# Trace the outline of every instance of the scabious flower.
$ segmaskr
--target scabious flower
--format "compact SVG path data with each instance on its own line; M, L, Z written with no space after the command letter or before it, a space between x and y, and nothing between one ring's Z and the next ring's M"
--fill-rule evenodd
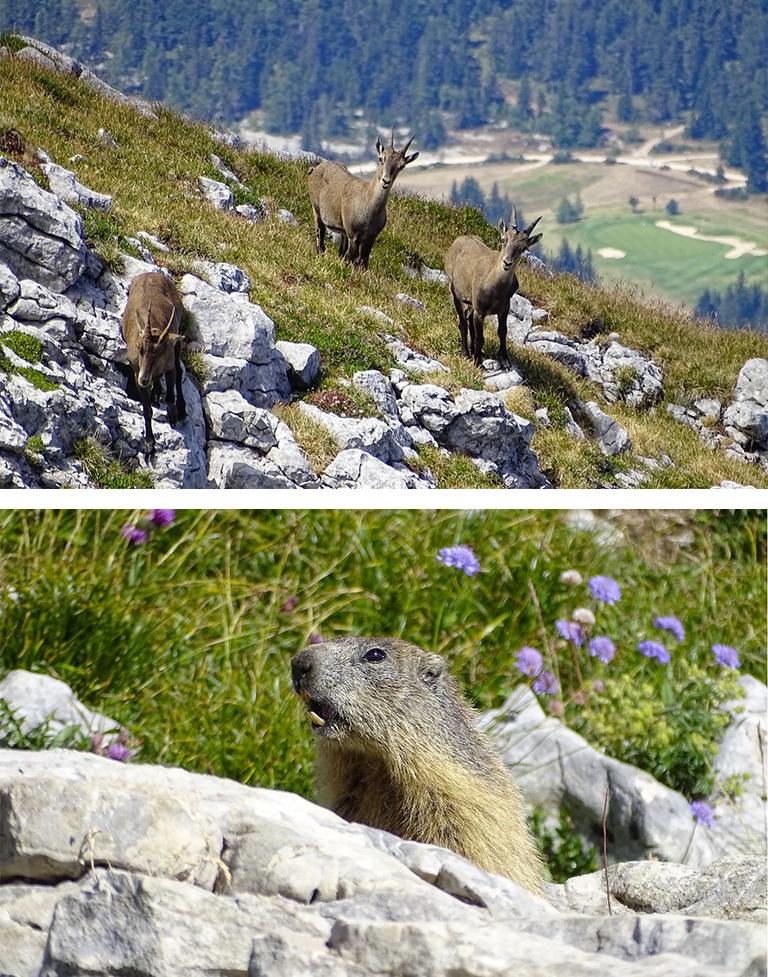
M592 687L594 691L598 694L602 693L605 687L603 681L599 679L597 679L592 682Z
M572 620L584 626L593 626L595 623L595 615L589 608L576 608L571 615Z
M576 647L580 647L584 644L585 638L584 628L578 622L561 619L555 622L558 633L565 639L571 641Z
M740 659L737 650L729 646L720 644L714 644L711 649L718 663L722 666L738 669L740 666Z
M591 656L598 657L603 664L607 664L614 658L616 649L615 645L609 637L605 636L596 636L589 641L588 647Z
M176 515L175 510L171 509L154 509L149 511L148 516L150 522L157 527L165 527L170 525L175 521Z
M685 633L683 625L677 617L673 615L667 616L659 616L654 619L654 627L668 631L679 641L683 641L685 637Z
M534 692L538 694L554 695L559 691L560 687L558 680L550 671L544 671L534 681L532 687Z
M583 581L582 575L576 570L565 570L560 576L560 582L568 586L579 586Z
M125 524L121 530L121 534L130 544L137 545L147 542L148 534L146 530L131 524Z
M105 755L109 758L121 762L126 762L130 755L130 751L127 746L119 742L115 742L110 745L107 750Z
M455 567L465 572L468 576L472 576L480 571L480 565L471 548L465 545L456 545L440 549L437 559L445 565L451 567Z
M662 643L650 640L643 640L638 643L637 650L646 657L652 658L656 658L660 663L665 664L669 663L670 659L670 654Z
M309 635L308 642L310 645L323 643L323 639L324 640L320 634L314 632Z
M290 595L286 600L281 607L280 610L283 613L289 613L294 610L298 603L298 597L295 595Z
M705 801L695 801L689 804L690 813L698 824L703 824L709 828L714 827L715 817L712 809Z
M616 603L621 597L621 590L618 584L614 579L607 576L598 575L589 579L588 584L592 597L607 604L612 605Z
M518 653L515 662L516 667L520 670L522 674L533 677L539 674L543 666L543 659L541 653L533 647L523 647Z
M582 691L577 691L572 698L572 703L579 705L584 705L587 700L586 694Z

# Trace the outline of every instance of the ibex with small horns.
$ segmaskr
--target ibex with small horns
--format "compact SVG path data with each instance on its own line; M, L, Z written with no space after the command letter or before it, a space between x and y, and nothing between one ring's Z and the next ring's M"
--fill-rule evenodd
M181 321L183 307L176 286L160 272L149 272L137 276L130 285L127 302L122 317L122 334L127 346L128 359L134 373L145 419L145 439L144 454L148 461L155 450L155 441L152 429L152 389L164 374L165 379L168 422L173 425L186 417L186 407L182 391L181 348Z
M346 166L336 161L324 160L311 171L308 180L311 202L315 218L318 254L325 251L325 232L329 230L341 235L339 255L348 262L359 267L367 268L369 256L376 238L384 227L387 219L386 208L387 199L397 176L403 168L419 156L418 152L408 156L407 152L413 140L413 135L402 149L395 149L393 129L388 147L377 138L378 166L373 176L368 182L350 173Z
M502 367L511 368L506 343L507 331L507 319L512 295L517 291L519 284L515 270L524 252L533 247L542 238L541 234L530 236L541 217L522 230L517 229L517 210L513 207L511 227L500 219L501 251L492 251L477 236L461 236L454 241L446 253L444 265L458 318L462 352L466 357L472 357L478 366L483 362L483 326L486 315L496 314L498 318L499 362Z

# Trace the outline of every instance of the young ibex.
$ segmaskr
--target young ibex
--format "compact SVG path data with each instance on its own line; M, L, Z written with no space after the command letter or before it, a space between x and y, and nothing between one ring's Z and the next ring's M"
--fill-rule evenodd
M386 224L386 202L395 180L403 168L418 157L419 153L406 155L414 136L399 150L395 149L393 130L388 147L377 138L378 165L374 175L368 182L354 175L342 164L336 161L324 160L311 171L308 179L310 196L316 224L317 252L324 253L326 229L341 235L339 255L351 264L366 268L374 241Z
M461 236L454 241L446 253L445 266L458 319L463 354L467 357L473 356L475 364L480 365L483 359L483 325L486 315L496 314L498 318L499 360L501 367L511 367L507 349L507 319L512 295L517 291L519 285L515 269L524 252L535 245L542 238L541 233L531 237L531 233L541 217L522 230L518 230L516 208L512 210L512 225L508 228L503 220L498 221L502 237L500 252L491 250L477 236Z
M145 424L145 456L148 460L155 451L155 441L152 430L152 391L161 376L165 374L167 412L169 422L173 425L186 417L186 407L182 391L182 375L180 358L182 337L180 331L183 307L176 287L161 272L149 272L137 276L130 285L127 302L122 317L122 334L127 346L128 359L134 373L143 409Z

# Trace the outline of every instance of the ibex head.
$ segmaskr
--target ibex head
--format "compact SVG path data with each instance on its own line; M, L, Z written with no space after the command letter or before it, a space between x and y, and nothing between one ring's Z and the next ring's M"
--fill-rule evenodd
M500 218L498 225L501 235L501 248L502 264L505 271L511 270L525 251L535 246L542 237L542 233L531 237L531 233L541 219L541 216L524 229L517 229L517 208L513 207L510 227Z
M160 333L155 335L152 331L151 316L151 302L149 308L145 311L145 323L138 322L138 360L137 383L140 388L149 389L165 370L169 369L166 353L178 341L182 338L181 334L169 332L176 312L172 307L167 323Z
M394 146L394 130L392 130L389 145L385 146L379 137L376 143L379 162L377 170L377 176L382 190L389 191L399 173L404 167L418 158L419 152L410 155L406 155L414 137L410 138L403 148L398 150Z

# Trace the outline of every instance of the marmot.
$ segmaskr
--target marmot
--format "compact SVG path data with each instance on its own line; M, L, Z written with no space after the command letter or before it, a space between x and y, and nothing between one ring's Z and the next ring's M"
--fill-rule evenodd
M316 776L320 802L344 818L379 828L409 839L449 848L489 871L507 877L534 892L541 892L543 880L542 864L525 820L521 793L486 737L474 727L474 713L446 668L444 659L399 639L350 637L310 646L292 658L293 687L305 703L317 739Z

